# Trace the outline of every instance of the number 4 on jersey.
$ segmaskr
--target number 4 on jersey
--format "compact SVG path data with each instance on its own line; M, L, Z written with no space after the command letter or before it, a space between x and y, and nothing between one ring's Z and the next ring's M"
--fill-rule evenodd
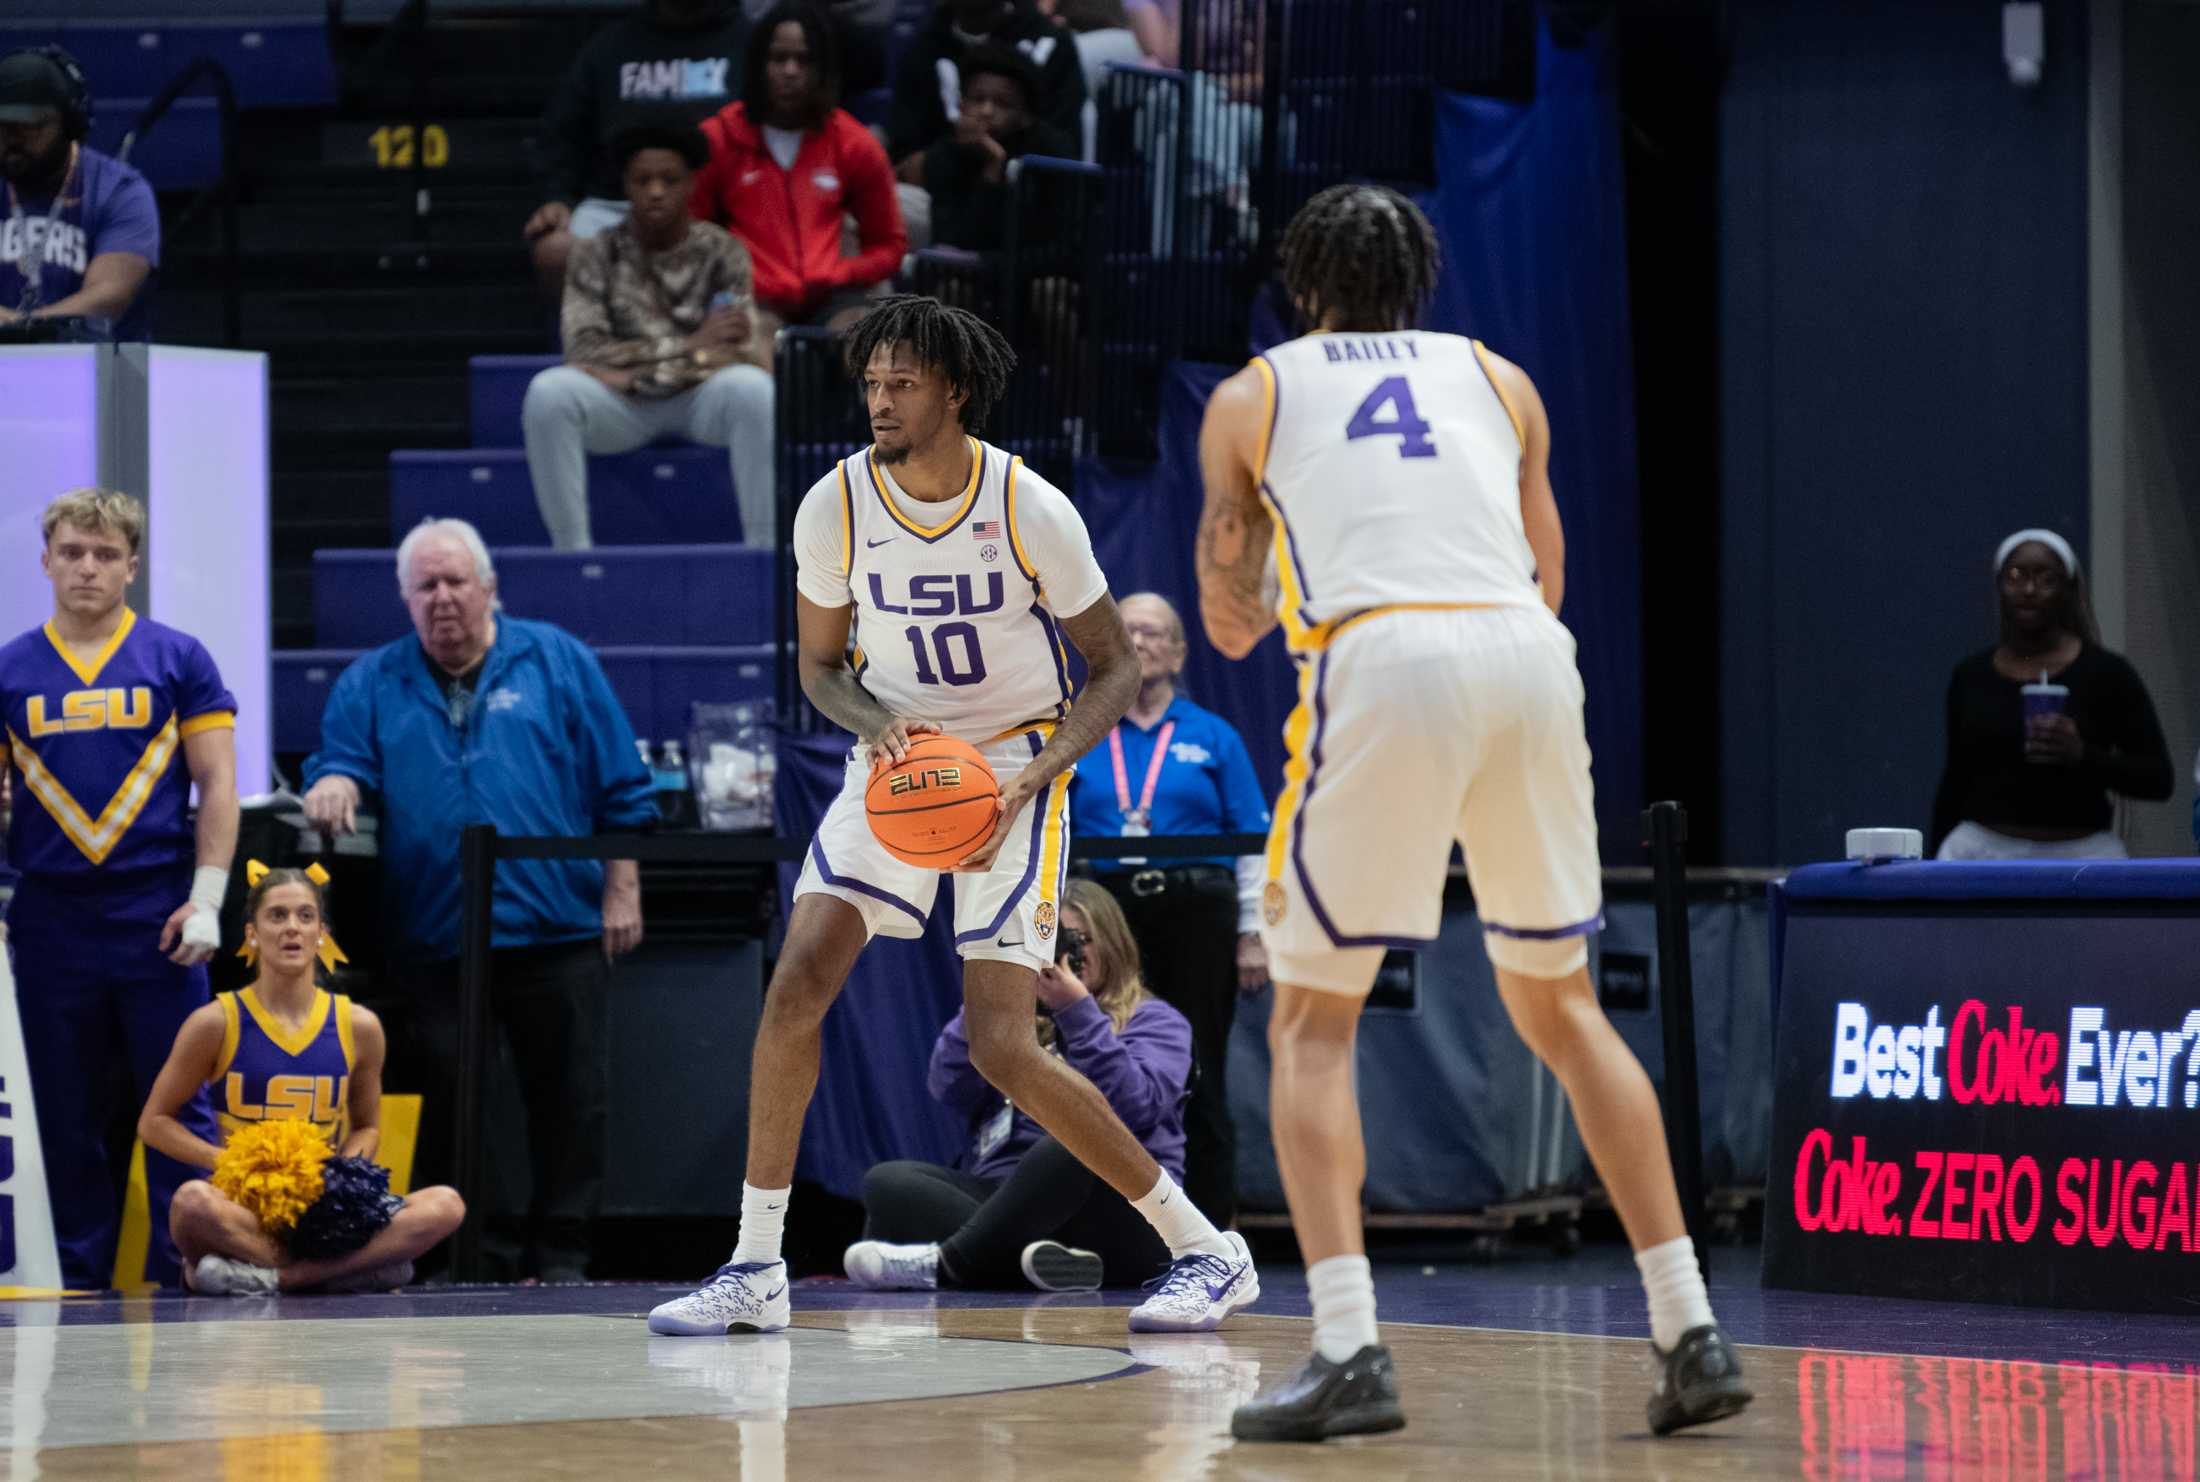
M1402 439L1398 455L1403 458L1437 457L1437 448L1429 436L1430 424L1418 415L1407 378L1401 375L1389 377L1380 382L1357 407L1348 424L1346 434L1348 441L1368 437L1396 436Z

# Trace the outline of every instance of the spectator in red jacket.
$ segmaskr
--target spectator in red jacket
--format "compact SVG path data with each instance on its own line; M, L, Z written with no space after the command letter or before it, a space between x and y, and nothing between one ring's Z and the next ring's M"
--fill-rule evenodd
M838 105L839 73L836 43L823 13L811 4L788 0L768 12L753 34L742 97L703 125L712 159L695 180L692 214L725 226L746 243L753 259L758 332L751 340L767 365L773 338L782 324L816 324L838 331L862 315L874 288L892 279L909 245L886 153L870 132ZM858 244L852 256L845 252L843 220L852 215Z

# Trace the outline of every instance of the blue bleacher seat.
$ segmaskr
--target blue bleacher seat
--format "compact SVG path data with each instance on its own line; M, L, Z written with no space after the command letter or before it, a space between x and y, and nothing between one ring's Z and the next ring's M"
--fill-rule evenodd
M589 466L592 533L598 545L617 545L739 542L741 530L727 455L722 449L682 444L653 446L625 454L591 456ZM513 447L464 450L395 451L390 455L390 516L393 541L425 518L463 518L474 524L490 546L548 546L549 538L537 508L523 452Z
M318 747L322 717L331 691L339 675L359 654L354 650L312 650L275 651L271 657L273 747L284 754L310 752Z
M686 737L693 702L763 701L774 695L774 674L769 645L697 648L624 646L596 650L611 685L637 734L653 741ZM274 746L278 753L310 753L319 745L321 719L331 687L346 666L359 656L356 650L315 649L277 652L272 655Z
M492 550L503 605L516 615L553 622L595 645L738 645L770 642L773 553L734 545L605 547L583 552L528 548ZM316 642L328 648L365 648L409 632L411 623L396 594L392 551L323 549L314 554L313 590Z
M216 183L221 177L220 113L213 98L194 95L179 99L157 126L139 139L128 162L158 191L198 190ZM149 98L101 100L87 143L100 152L116 155L124 135L134 124Z
M655 742L687 736L693 702L768 701L776 690L769 645L712 648L610 647L597 650L614 692L619 696L638 735Z
M68 50L84 68L97 98L97 116L113 128L115 138L135 120L140 108L200 56L209 56L225 66L242 107L322 107L337 102L337 85L325 21L319 18L247 16L221 19L154 19L101 23L12 19L0 24L0 53L37 45L57 44Z
M476 355L469 362L470 437L476 448L509 448L523 445L522 407L527 387L537 373L562 363L562 357L554 354L529 355Z

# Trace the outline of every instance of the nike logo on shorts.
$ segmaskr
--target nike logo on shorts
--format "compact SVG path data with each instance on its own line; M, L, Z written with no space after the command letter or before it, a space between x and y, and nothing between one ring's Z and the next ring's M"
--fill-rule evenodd
M997 939L996 946L1004 948L1019 947L1025 944L1022 938L1012 941L1005 939Z

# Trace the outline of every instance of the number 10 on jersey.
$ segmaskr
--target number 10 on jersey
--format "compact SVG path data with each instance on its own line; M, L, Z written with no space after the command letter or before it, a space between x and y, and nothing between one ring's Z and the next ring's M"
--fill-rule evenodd
M968 622L949 622L931 628L928 643L926 629L914 624L904 630L912 649L917 681L928 685L944 683L956 686L977 684L985 680L986 674L975 625Z

